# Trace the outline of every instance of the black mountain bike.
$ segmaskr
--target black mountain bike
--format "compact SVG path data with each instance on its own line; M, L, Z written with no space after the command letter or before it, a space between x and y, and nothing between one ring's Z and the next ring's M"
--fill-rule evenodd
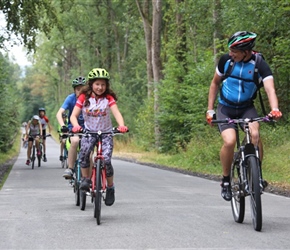
M39 150L37 155L36 143L36 139L35 141L36 136L29 135L30 138L33 138L33 142L31 150L31 155L30 160L31 158L31 166L33 170L34 168L36 157L38 160L38 165L40 168L41 162L41 154Z
M234 154L234 157L231 166L230 181L232 193L231 206L234 219L237 223L243 223L245 212L245 197L250 196L251 214L253 227L257 231L261 231L262 225L262 210L261 195L264 189L261 171L259 153L259 148L255 146L251 143L251 136L249 127L249 123L257 121L270 122L270 118L267 116L265 117L238 119L212 120L212 123L221 123L236 124L237 126L236 132L237 142L237 150ZM242 142L240 142L239 133L239 127L243 130L245 136Z

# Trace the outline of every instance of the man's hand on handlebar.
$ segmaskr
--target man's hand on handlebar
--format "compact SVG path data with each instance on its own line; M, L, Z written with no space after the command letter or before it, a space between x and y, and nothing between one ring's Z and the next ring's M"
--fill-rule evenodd
M214 119L216 119L216 114L214 110L208 110L206 113L206 119L208 124L212 126L213 126L212 121Z

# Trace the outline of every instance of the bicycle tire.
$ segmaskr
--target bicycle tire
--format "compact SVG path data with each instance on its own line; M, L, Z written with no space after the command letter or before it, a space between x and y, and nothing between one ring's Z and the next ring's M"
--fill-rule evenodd
M249 156L247 160L248 168L248 178L249 184L250 202L251 212L252 222L253 226L256 231L261 231L262 225L262 213L261 194L261 190L259 178L260 173L259 168L258 159L254 156Z
M33 145L32 150L32 154L31 159L32 169L34 169L35 159L35 145Z
M85 210L86 204L86 191L82 190L80 190L80 210Z
M38 163L38 167L41 167L42 151L42 146L40 143L39 148L40 153L41 154L37 155Z
M245 208L245 197L243 191L240 175L240 173L239 162L235 161L234 160L231 166L231 176L230 174L231 179L231 183L232 195L231 204L232 212L235 222L240 223L244 222Z
M101 221L101 211L102 193L102 183L101 160L99 159L97 159L96 168L96 183L95 188L94 209L94 216L96 219L97 225L100 225Z
M74 184L75 200L75 204L76 206L80 206L80 193L79 184L76 178L75 177Z
M64 148L64 149L63 153L64 151L63 160L61 162L61 167L64 168L68 168L67 158L68 154L66 148Z
M80 206L80 198L81 200L80 196L81 196L80 192L81 192L80 188L81 172L78 159L77 159L75 163L74 170L74 186L75 198L75 202L76 206Z

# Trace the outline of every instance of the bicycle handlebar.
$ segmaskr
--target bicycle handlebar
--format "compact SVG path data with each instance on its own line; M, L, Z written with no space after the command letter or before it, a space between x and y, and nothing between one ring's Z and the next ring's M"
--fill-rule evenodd
M42 138L46 137L44 138L52 136L50 135L52 134L48 134L44 136L36 135L28 135L28 137L32 138L36 138L37 136Z
M221 120L212 120L211 124L212 123L221 123L232 124L249 123L258 121L258 122L262 121L263 122L274 122L273 118L268 116L264 116L266 117L249 118L245 118L235 119L228 118Z
M88 137L94 135L99 135L99 136L101 135L110 134L114 136L114 135L119 134L124 134L118 130L118 129L114 127L111 131L107 132L103 132L99 130L100 131L96 131L92 132L94 131L83 130L82 132L76 133L71 133L73 132L68 133L68 135L69 137L74 136L81 136ZM124 133L130 132L129 131L128 129L127 132Z

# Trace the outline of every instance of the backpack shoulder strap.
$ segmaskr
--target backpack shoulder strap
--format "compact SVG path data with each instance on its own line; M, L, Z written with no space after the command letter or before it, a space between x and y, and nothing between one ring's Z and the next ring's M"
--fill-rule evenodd
M235 62L233 62L235 61L231 59L228 67L225 73L224 78L228 78L231 74L233 70Z
M259 97L261 108L264 115L266 115L266 112L262 97L262 95L260 91L260 89L263 85L262 81L260 82L259 83L258 69L257 65L259 65L262 60L262 58L263 58L261 54L257 53L255 55L255 62L254 81L257 87L257 89Z

